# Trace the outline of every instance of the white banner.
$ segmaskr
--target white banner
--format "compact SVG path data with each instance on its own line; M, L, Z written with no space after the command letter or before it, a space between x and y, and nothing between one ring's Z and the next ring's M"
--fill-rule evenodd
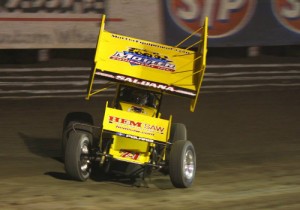
M158 15L159 7L158 0L106 0L106 4L101 0L1 0L0 5L0 49L23 49L62 48L95 48L102 14L106 11L109 15L107 22L107 28L113 30L117 33L123 33L131 36L158 41L160 38Z
M99 24L104 8L103 0L2 0L0 4L0 48L4 49L37 48L94 48L97 37L94 35L98 33Z

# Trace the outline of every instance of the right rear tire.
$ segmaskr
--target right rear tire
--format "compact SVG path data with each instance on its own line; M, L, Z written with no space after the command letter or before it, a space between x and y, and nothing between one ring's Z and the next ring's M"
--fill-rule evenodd
M169 169L169 173L171 181L174 186L178 188L186 188L191 186L195 177L196 167L196 155L195 150L193 144L189 141L183 140L179 140L181 141L177 141L172 145L170 154Z
M170 142L173 143L179 140L187 140L187 131L186 126L182 123L172 123L171 127L170 138Z
M180 140L182 140L186 141L187 139L187 131L186 126L182 123L172 123L171 127L170 136L170 143L174 144L176 142ZM170 154L170 148L173 146L168 146L167 150L166 151L166 166L159 170L164 174L167 175L169 174L169 170Z

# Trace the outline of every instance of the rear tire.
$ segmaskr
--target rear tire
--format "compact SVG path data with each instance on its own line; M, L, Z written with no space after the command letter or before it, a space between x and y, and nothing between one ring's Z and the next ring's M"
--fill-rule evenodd
M187 140L187 131L186 126L182 123L172 123L171 127L170 138L170 142L173 143L176 141L181 140Z
M91 171L91 164L89 158L90 153L92 145L92 135L88 133L80 131L74 132L76 131L71 131L66 145L65 156L65 168L66 172L72 179L80 181L84 181L88 179L90 175Z
M67 114L64 120L63 126L62 139L62 157L64 157L66 145L71 131L73 131L73 125L76 123L80 123L84 124L93 125L94 124L92 116L90 114L83 112L72 112ZM76 129L85 131L90 133L94 132L92 130L92 128L85 126L80 125L76 125Z
M63 130L64 129L68 126L71 121L75 121L77 122L93 124L93 120L92 116L88 113L84 112L71 112L67 114L64 120L63 126Z
M169 168L169 173L171 181L174 186L174 187L181 188L186 188L191 186L195 177L196 167L196 155L195 150L193 144L189 141L183 140L179 140L181 141L177 141L172 145L170 153Z
M186 126L182 123L172 123L171 128L170 134L170 138L169 142L171 143L175 143L177 141L182 140L186 141L187 139L187 131ZM170 148L173 147L169 145L167 148L166 153L166 158L165 156L166 163L165 167L159 170L165 175L168 175L169 173L170 152Z

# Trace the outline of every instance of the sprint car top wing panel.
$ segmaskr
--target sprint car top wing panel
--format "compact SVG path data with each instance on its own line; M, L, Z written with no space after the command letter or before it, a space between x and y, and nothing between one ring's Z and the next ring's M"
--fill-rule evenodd
M150 88L154 90L171 94L192 98L191 111L194 111L205 69L206 45L207 34L202 35L200 46L196 52L191 50L174 47L162 44L134 38L117 34L111 33L105 30L105 15L103 15L94 61L95 63L90 79L90 84L87 98L99 91L93 91L92 88L95 78L99 77L108 80L120 83L128 83L145 88Z

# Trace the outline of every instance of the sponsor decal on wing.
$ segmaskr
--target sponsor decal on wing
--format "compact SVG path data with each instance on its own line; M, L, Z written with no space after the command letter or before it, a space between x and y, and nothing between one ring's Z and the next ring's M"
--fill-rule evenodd
M166 71L174 72L175 70L175 66L171 60L169 60L167 56L160 55L159 53L147 51L148 50L133 48L129 48L129 50L118 52L118 51L109 58L111 59L126 62L127 62L132 66L137 66L139 65L155 69Z
M184 95L188 97L192 97L192 98L196 96L196 92L191 90L186 89L174 86L170 86L168 85L150 81L140 79L123 75L111 73L106 73L98 71L96 74L97 75L104 77L108 79L111 79L115 81L123 82L127 82L146 87L158 89L164 91L171 93L180 95Z
M108 119L109 123L117 124L116 125L117 127L123 130L127 130L145 134L153 136L156 134L154 133L164 134L165 130L165 128L161 126L149 124L144 122L136 121L129 119L122 118L110 115Z

